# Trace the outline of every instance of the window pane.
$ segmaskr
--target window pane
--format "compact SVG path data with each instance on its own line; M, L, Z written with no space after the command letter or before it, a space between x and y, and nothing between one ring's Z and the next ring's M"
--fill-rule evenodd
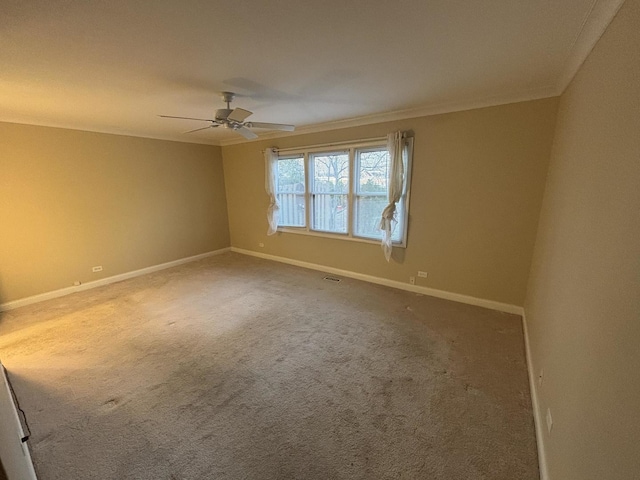
M382 239L383 232L379 228L382 212L387 204L387 198L379 196L358 196L356 199L356 216L354 228L356 236L379 239ZM401 201L396 206L395 218L399 221L394 225L392 222L392 241L399 242L402 236L404 228L402 223L404 218L403 211L403 205Z
M277 163L277 192L304 192L305 187L304 170L304 161L303 157L295 158L279 159Z
M348 215L348 195L322 194L315 194L313 197L313 222L312 229L330 232L343 233L347 233Z
M290 226L303 227L306 225L305 214L305 196L304 161L303 157L295 158L279 159L277 163L277 199L280 207L278 224L282 226Z
M358 151L358 192L367 193L382 193L386 195L387 190L389 162L389 152L385 149L381 149L370 151Z
M280 209L278 213L279 215L278 225L283 226L287 226L304 227L306 223L305 212L305 200L304 193L299 194L295 193L280 193L276 195Z
M338 233L347 233L349 213L348 203L349 181L349 156L347 152L339 152L335 153L328 153L316 154L312 156L313 177L312 182L313 200L312 229Z
M376 149L358 150L356 157L357 164L356 169L358 175L357 182L357 192L355 209L354 234L363 237L381 239L383 233L379 228L382 212L387 204L387 191L390 162L389 154L385 147ZM392 241L400 241L404 229L402 224L403 220L401 201L397 206L395 218L399 221L395 224L392 234Z
M381 218L381 214L387 203L387 196L360 196L356 198L355 235L360 236L374 238L382 238L382 232L379 227Z
M329 154L317 154L312 156L313 169L312 190L315 193L334 193L347 194L349 189L349 157L347 152L340 152Z

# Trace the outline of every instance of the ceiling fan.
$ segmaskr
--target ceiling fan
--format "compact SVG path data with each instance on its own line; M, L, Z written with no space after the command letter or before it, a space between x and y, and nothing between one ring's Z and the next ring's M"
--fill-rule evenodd
M227 104L226 108L216 110L214 119L207 119L162 115L159 117L168 118L194 120L212 122L208 126L188 131L183 133L191 133L211 128L215 128L221 126L235 131L247 139L253 139L259 137L249 129L254 128L288 131L294 131L295 127L294 125L261 122L245 122L244 120L253 113L249 111L241 108L230 109L230 104L236 95L232 92L222 92L222 100Z

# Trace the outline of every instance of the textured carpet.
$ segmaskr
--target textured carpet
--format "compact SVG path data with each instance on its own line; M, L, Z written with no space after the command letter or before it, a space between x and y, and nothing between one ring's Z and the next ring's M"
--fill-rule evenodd
M40 480L66 479L538 479L537 459L520 317L347 279L337 283L325 280L322 273L230 253L4 313L0 321L0 353L32 431L30 446Z

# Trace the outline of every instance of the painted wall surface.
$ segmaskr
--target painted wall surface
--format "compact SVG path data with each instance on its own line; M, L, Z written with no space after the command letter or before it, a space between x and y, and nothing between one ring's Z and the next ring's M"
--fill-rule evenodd
M69 286L76 280L86 282L230 246L221 152L218 147L33 126L0 123L0 304ZM92 266L103 265L103 272L92 274Z
M543 384L536 389L543 422L548 408L552 410L553 425L551 433L543 436L549 474L552 480L624 480L640 478L640 77L640 0L627 0L561 98L557 127L525 307L529 327L533 372L544 370Z
M428 279L416 278L418 285L516 305L523 304L557 111L557 98L534 101L310 134L222 147L232 246L404 282L420 270L428 272ZM407 249L395 248L391 262L386 262L379 245L285 233L267 236L266 212L268 201L264 188L264 165L262 149L272 146L284 148L379 137L395 130L412 130L415 137Z

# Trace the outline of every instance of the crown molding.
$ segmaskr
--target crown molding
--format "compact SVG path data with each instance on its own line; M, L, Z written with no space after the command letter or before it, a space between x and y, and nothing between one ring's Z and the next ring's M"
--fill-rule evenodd
M584 19L581 28L573 42L568 55L564 62L564 66L555 84L530 90L458 102L448 102L426 105L403 110L379 113L357 117L303 126L292 132L275 132L263 134L254 140L246 140L242 138L222 140L218 143L221 147L257 141L366 125L454 112L560 96L565 90L580 68L621 7L625 0L593 0L591 7Z
M556 83L556 89L557 95L561 95L566 89L571 82L611 22L615 17L625 0L593 0L591 8L584 19L580 30L573 42L568 55L564 62L564 67Z
M273 132L260 135L257 139L249 140L242 138L222 140L218 143L221 147L277 138L287 137L333 130L401 120L468 110L521 102L557 96L555 84L543 87L504 95L495 95L473 100L469 99L457 102L446 102L426 105L400 110L379 113L302 126L298 128L293 132Z
M143 134L125 130L121 130L113 128L89 127L82 127L72 124L67 124L63 122L31 121L22 119L4 118L0 118L0 123L39 127L58 129L117 136L138 138L176 142L181 143L196 144L212 146L221 146L218 142L205 139L187 139L169 135L163 135Z
M180 138L170 135L141 134L111 127L83 128L63 122L26 122L21 119L0 119L1 122L23 124L107 134L197 144L209 145L221 147L258 141L374 124L501 105L559 96L565 91L623 4L626 0L592 0L591 8L585 16L580 29L571 46L563 67L554 84L529 90L491 96L478 99L470 99L454 102L433 103L407 109L379 113L301 126L293 132L271 132L260 134L257 139L247 140L241 137L225 139Z
M558 90L554 84L544 87L506 94L488 96L477 99L466 99L462 101L434 103L412 108L372 114L297 127L295 131L291 132L274 131L260 134L256 139L248 140L241 137L218 140L203 140L198 138L184 139L179 139L172 136L134 134L130 132L106 128L98 129L82 129L74 126L53 122L30 123L0 119L1 122L74 130L96 133L171 141L208 145L221 147L278 138L294 136L340 129L435 115L528 101L558 96Z

